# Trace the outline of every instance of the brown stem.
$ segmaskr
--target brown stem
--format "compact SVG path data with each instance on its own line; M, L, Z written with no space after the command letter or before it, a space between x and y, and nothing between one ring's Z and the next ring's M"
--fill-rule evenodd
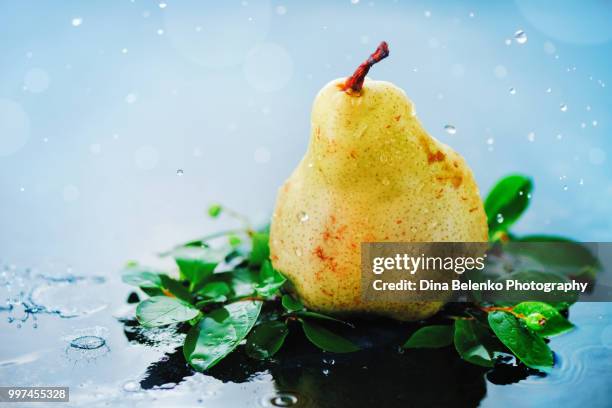
M496 311L503 311L508 312L512 314L516 317L518 318L522 318L526 317L523 314L517 313L513 311L514 307L496 307L493 306L489 307L481 307L480 309L485 312L488 313Z
M359 93L362 89L365 78L371 67L375 64L388 56L389 54L388 43L382 41L374 53L370 55L370 57L358 67L351 77L348 78L341 88L344 91L350 94L353 93Z

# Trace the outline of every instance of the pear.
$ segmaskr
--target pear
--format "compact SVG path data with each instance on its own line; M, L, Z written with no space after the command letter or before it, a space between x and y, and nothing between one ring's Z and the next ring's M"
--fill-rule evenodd
M403 90L388 82L371 80L365 77L371 66L388 55L388 46L384 41L367 61L360 65L352 77L333 80L322 88L316 97L312 110L310 142L306 154L289 178L279 190L270 232L271 259L274 267L286 276L303 303L312 310L333 314L373 314L405 321L424 319L434 314L443 306L443 301L364 301L361 295L361 242L486 242L488 238L487 221L477 185L470 169L459 154L427 133L416 117L414 106Z

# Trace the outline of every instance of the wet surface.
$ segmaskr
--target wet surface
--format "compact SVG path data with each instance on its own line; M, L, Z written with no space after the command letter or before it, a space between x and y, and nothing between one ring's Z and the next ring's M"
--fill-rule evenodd
M578 326L575 331L552 339L551 346L555 352L556 366L549 375L507 363L488 371L461 361L451 348L436 350L401 350L396 347L406 338L402 329L392 322L369 322L368 337L354 338L365 350L353 354L337 355L322 352L307 343L297 329L290 334L284 347L272 361L262 362L248 358L241 347L206 374L194 372L185 362L180 348L185 334L185 327L177 326L144 330L133 319L137 294L120 282L118 274L100 276L81 274L68 268L52 268L47 272L15 265L3 265L0 271L0 384L5 385L53 385L70 387L70 406L161 406L251 407L426 406L517 406L575 406L610 407L609 382L612 375L612 303L576 304L571 311L571 319Z

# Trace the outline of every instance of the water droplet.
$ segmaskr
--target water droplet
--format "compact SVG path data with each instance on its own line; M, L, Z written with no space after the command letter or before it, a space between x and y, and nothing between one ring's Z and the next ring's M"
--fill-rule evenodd
M302 211L298 214L298 220L301 222L305 222L309 220L309 216L306 212Z
M164 34L164 30L162 29L158 29L157 32L158 35L162 35Z
M510 46L512 42L511 39L507 39L504 41L505 45Z
M166 8L167 7L167 3L162 3L164 2L160 3L159 4L159 8L162 9Z
M580 186L584 185L584 180L582 177L579 181L579 185L582 185Z
M529 142L534 142L535 140L535 134L534 132L530 132L529 134L528 132L527 138Z
M184 170L182 169L177 169L176 171L176 175L179 176L183 176L184 174Z
M556 138L559 140L561 140L563 136L562 134L557 134Z
M330 371L328 370L330 369L323 369L322 372L325 376L328 376Z
M532 198L532 194L530 193L528 193L527 196L528 199L531 199Z
M294 395L286 393L283 393L271 398L270 402L273 406L280 407L289 407L294 405L298 402L298 398Z
M351 4L355 5L358 4L360 0L351 0Z
M470 18L474 18L475 17L475 13L473 12L471 12L468 14Z
M86 336L81 336L74 339L70 342L70 346L74 348L85 350L92 350L97 349L104 346L107 342L102 337L90 335L84 335Z
M20 192L24 192L25 191L25 187L20 187Z
M566 104L562 104L560 105L560 109L562 112L566 112L568 109L568 108Z
M424 12L424 16L427 18L430 18L431 16L431 11L427 10Z
M500 224L503 223L504 219L503 215L500 213L498 213L496 217L496 221Z
M591 106L589 105L587 105L585 109L588 111L592 110L591 109Z
M449 134L452 135L456 134L457 131L455 126L448 124L444 126L444 130Z
M516 89L514 87L510 87L512 88L509 88L509 92L511 95L515 95L516 93Z
M521 189L519 192L519 196L523 196L524 194L524 193Z
M546 89L546 93L549 93L549 95L552 91L552 87L551 89L550 87Z
M494 143L494 139L490 137L490 139L489 137L486 141L486 143L489 145L493 145Z
M519 30L515 32L514 37L515 41L519 44L525 44L527 41L527 37L526 33L522 30Z
M599 124L598 123L597 120L593 120L592 122L592 126L595 127Z
M295 252L296 256L301 257L302 255L302 251L300 249L296 249Z
M385 162L386 162L388 158L387 157L386 155L382 154L379 156L379 160L384 163Z
M84 20L80 17L74 17L71 22L72 26L77 27L81 25L83 21Z
M383 178L382 181L381 181L383 185L387 186L391 183L390 182L388 178Z
M567 191L568 190L568 186L566 185L564 185L563 188L564 191Z

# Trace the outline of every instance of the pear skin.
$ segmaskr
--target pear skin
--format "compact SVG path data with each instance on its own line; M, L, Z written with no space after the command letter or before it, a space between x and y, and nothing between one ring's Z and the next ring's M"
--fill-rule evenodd
M404 321L424 319L436 313L443 306L442 302L422 301L396 303L385 301L363 301L361 294L361 242L486 242L488 238L487 222L480 194L472 173L463 158L449 147L428 134L417 119L413 105L403 90L388 82L365 79L356 93L346 89L347 78L332 80L316 96L312 111L310 142L305 156L279 191L271 225L270 244L272 265L290 280L298 296L309 309L330 314L368 314L384 316Z

